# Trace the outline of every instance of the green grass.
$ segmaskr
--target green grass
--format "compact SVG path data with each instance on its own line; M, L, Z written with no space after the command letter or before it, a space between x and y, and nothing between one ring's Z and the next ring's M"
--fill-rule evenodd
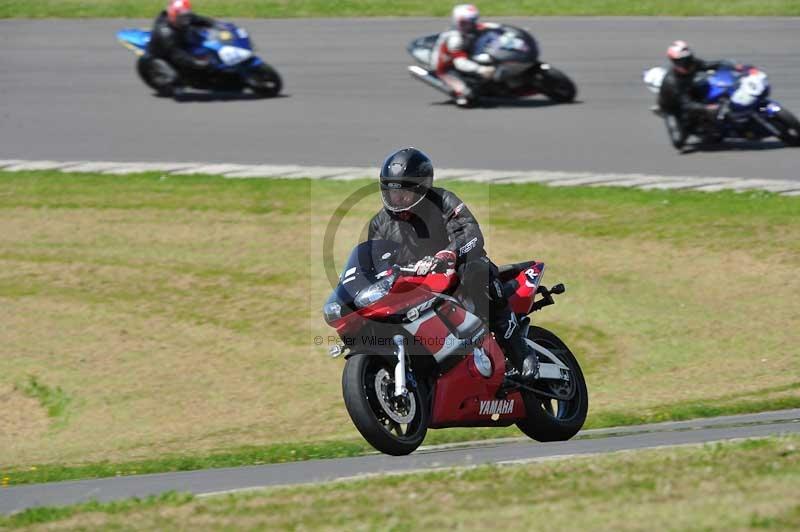
M800 0L730 0L723 2L703 0L487 0L478 4L483 13L488 16L537 15L577 15L600 16L606 15L681 16L721 15L738 16L800 16ZM399 0L391 3L374 0L346 0L342 1L308 0L198 0L194 6L200 12L219 17L297 17L448 16L454 4L450 1ZM23 17L152 17L163 8L164 2L160 0L0 0L0 18Z
M54 464L44 464L23 469L0 470L0 477L4 485L11 486L82 479L107 478L111 477L258 465L310 460L352 457L375 453L374 449L361 439L324 442L274 444L261 447L250 446L207 455L187 455L163 456L153 459L119 463L98 462L76 466L66 466ZM615 427L748 413L779 409L800 408L800 397L790 397L778 400L707 404L701 403L670 405L637 415L626 412L609 412L594 417L585 425L587 429ZM469 429L450 429L431 432L425 441L427 445L460 443L472 441L476 439L515 438L522 436L515 427L481 429L480 433ZM786 388L791 389L800 389L799 383Z
M24 394L37 400L47 412L47 415L54 420L57 424L66 422L67 410L71 402L71 397L66 393L60 387L52 388L41 382L34 375L29 375L27 381L16 385L15 388Z
M100 512L108 516L116 514L126 514L134 510L139 511L152 508L161 509L167 506L180 506L195 500L191 495L172 492L168 492L161 495L142 498L136 498L106 503L101 503L94 501L70 506L58 507L42 507L29 509L10 517L0 517L0 527L19 528L38 524L55 522L83 514Z
M226 180L211 176L179 177L154 173L121 177L28 171L0 175L0 365L0 461L0 472L10 484L353 455L369 450L353 428L342 405L340 383L341 361L330 361L312 338L331 333L321 318L320 306L330 292L322 268L321 239L331 215L344 198L370 181ZM539 258L548 264L545 282L565 281L568 291L555 305L534 316L537 322L559 334L576 354L585 371L590 392L589 428L800 406L799 329L800 199L765 193L682 193L604 188L551 188L535 185L491 185L454 183L447 185L468 203L482 223L490 255L499 263ZM381 201L373 195L355 206L343 221L333 249L339 266ZM430 431L426 444L519 435L514 428ZM70 399L62 424L53 432L47 400L59 390Z
M0 517L0 527L14 528L47 523L60 530L93 528L138 530L159 529L259 529L280 530L357 529L428 530L450 528L470 530L539 528L543 522L552 530L760 530L796 530L800 525L800 505L796 496L800 475L800 436L791 436L677 448L627 452L505 467L489 466L368 479L311 486L281 488L203 499L170 495L161 500L131 501L104 505L92 504L56 509L32 509L10 517Z

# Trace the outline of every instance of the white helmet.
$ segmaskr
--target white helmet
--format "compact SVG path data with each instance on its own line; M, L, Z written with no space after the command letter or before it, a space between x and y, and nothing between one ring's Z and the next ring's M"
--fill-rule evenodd
M477 24L480 15L477 6L470 4L461 4L454 6L452 14L453 24L460 32L464 33L469 32L474 30Z

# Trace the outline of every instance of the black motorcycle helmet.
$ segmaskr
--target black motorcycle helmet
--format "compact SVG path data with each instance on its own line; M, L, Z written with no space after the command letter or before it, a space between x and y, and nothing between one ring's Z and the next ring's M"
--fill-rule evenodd
M385 208L392 212L403 212L411 209L420 203L432 186L434 172L432 160L423 152L413 147L409 147L394 152L383 163L380 175L380 185L382 198Z

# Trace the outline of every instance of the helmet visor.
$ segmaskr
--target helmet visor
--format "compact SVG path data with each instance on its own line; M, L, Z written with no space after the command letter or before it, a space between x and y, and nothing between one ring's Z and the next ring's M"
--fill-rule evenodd
M672 62L676 71L683 74L691 72L695 64L693 56L687 56L685 57L677 58L672 60Z
M422 201L427 191L427 187L421 184L400 182L381 183L381 192L383 202L386 208L394 212L404 211L412 208Z

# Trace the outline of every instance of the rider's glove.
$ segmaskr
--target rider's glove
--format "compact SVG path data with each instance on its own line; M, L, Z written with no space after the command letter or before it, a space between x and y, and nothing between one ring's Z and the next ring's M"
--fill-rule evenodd
M486 79L492 79L497 69L493 66L484 66L486 65L478 67L477 72L479 75Z
M424 276L432 272L436 261L434 257L428 256L418 261L415 265L415 274L418 276Z
M450 250L441 250L435 254L434 258L435 262L433 269L436 271L447 271L455 268L457 257L454 251Z

